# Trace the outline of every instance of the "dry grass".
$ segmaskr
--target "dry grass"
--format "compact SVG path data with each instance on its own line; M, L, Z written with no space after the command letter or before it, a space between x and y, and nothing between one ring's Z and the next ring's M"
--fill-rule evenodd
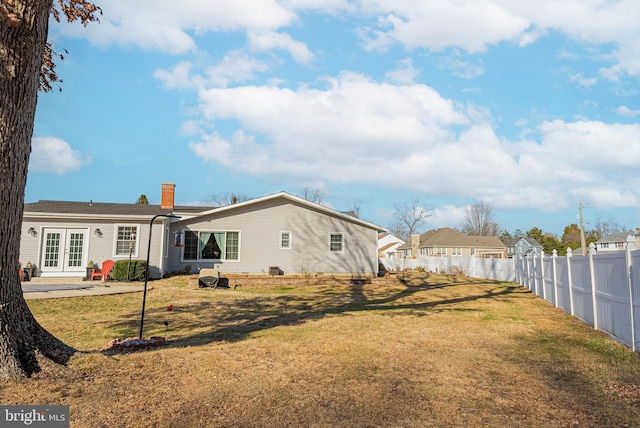
M150 351L110 355L99 352L111 339L138 335L141 294L30 301L29 305L40 322L58 337L84 352L74 356L67 367L46 366L42 373L21 383L0 383L0 401L4 404L66 404L71 406L71 427L127 427L392 426L396 427L489 426L535 426L556 427L640 426L640 356L552 307L517 285L415 273L404 281L397 277L355 286L347 280L330 278L256 286L245 277L237 290L189 289L185 276L154 282L148 295L144 334L165 336L164 320L169 321L167 336L170 346ZM165 309L174 304L173 313Z

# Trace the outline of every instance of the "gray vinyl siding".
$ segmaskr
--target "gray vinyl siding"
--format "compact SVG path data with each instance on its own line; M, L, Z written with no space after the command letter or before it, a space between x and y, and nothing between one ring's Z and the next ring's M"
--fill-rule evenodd
M37 269L36 276L41 276L42 256L44 241L44 231L49 228L70 229L82 229L87 231L85 244L88 248L87 255L83 259L84 267L90 260L99 265L106 260L128 260L130 254L115 255L115 243L117 231L116 226L134 226L138 228L137 251L133 253L132 258L146 260L149 235L149 220L139 219L141 220L116 219L112 220L54 219L34 218L25 216L23 221L19 260L25 266L29 260ZM155 222L153 232L150 259L151 268L150 277L160 277L163 273L161 241L164 235L162 223ZM32 236L28 231L31 226L37 231L37 236ZM101 238L95 234L97 228L102 232ZM84 272L79 272L70 276L84 276Z
M377 230L322 211L298 204L283 198L279 198L203 217L190 221L179 222L173 225L172 232L179 229L197 231L231 231L239 233L239 260L205 261L182 261L183 249L170 248L167 271L181 271L187 263L191 265L195 272L199 268L218 267L222 273L269 273L270 267L279 267L285 274L312 273L361 273L370 274L377 273ZM338 253L329 252L329 233L343 233L343 251ZM289 249L280 248L280 232L290 232L291 245Z

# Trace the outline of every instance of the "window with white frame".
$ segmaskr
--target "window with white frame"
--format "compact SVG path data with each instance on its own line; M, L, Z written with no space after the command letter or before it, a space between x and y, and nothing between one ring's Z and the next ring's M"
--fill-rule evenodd
M420 255L424 255L429 256L433 255L433 248L431 247L421 247L419 251L420 251Z
M227 231L218 232L186 230L184 238L183 260L188 261L211 260L239 260L239 232Z
M451 255L454 256L461 256L462 252L460 247L456 247L458 248L451 248Z
M344 242L343 235L342 233L331 233L329 236L329 251L332 252L343 252L343 246Z
M283 249L290 249L291 247L291 232L286 231L284 232L280 232L280 248Z
M445 247L436 247L435 250L435 254L438 255L447 255L447 248Z
M114 254L117 256L128 256L130 253L133 257L137 257L137 242L139 234L138 233L138 225L116 225L116 237Z

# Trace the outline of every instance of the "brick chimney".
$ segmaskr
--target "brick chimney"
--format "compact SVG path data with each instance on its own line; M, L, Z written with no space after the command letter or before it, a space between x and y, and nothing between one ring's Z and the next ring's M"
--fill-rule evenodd
M171 183L162 183L161 209L165 209L172 210L174 209L174 202L175 184Z

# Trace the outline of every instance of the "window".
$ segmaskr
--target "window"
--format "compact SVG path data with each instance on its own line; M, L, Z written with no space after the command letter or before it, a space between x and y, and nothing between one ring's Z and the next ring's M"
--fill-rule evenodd
M216 232L194 231L187 230L185 233L183 255L183 259L192 261L201 260L239 260L239 232Z
M461 248L459 247L457 248L451 248L451 255L454 256L460 256L462 255Z
M329 239L329 251L332 252L343 252L343 234L341 233L331 233Z
M283 249L290 249L291 247L291 232L280 232L280 248Z
M604 243L599 244L601 245L601 248L609 248L609 243L606 242Z
M443 247L436 247L435 250L435 254L438 255L447 255L447 248Z
M615 248L624 248L624 242L615 242Z
M419 251L420 251L420 255L424 255L429 256L433 255L433 248L431 247L421 247Z
M227 232L226 235L227 240L226 241L226 260L239 260L239 232Z
M128 256L131 251L132 256L137 256L138 225L117 225L115 248L115 256Z

